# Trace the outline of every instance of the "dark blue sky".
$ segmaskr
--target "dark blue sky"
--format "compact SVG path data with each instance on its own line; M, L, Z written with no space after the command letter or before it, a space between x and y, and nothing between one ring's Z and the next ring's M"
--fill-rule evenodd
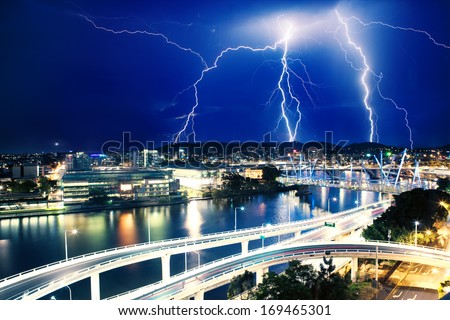
M261 48L282 39L290 22L294 31L288 42L287 58L292 89L301 103L302 118L295 138L299 141L324 140L324 131L333 131L336 140L345 139L351 143L368 141L370 136L370 119L363 102L365 92L361 83L362 71L352 69L334 36L341 40L355 68L365 69L362 58L346 41L344 29L335 12L336 7L342 17L356 16L365 22L376 21L405 28L409 27L426 31L439 43L450 46L450 1L211 1L206 5L198 1L190 1L157 3L152 1L100 1L4 0L0 5L0 153L54 151L54 142L59 142L61 150L100 150L102 144L109 140L121 140L122 132L131 132L133 138L140 141L170 141L181 128L195 102L194 89L185 90L199 79L205 66L197 55L165 42L161 36L142 34L117 34L96 28L87 18L100 27L111 30L143 31L162 34L183 48L189 48L199 54L210 68L219 53L226 48L243 45ZM415 147L450 144L450 49L435 44L423 33L390 28L379 24L365 26L354 20L347 20L351 38L361 49L373 73L367 76L370 92L368 102L373 109L380 143L410 147L409 131L406 125L404 111L396 109L393 104L380 98L375 87L377 76L384 75L380 87L384 96L394 99L398 106L407 110ZM285 141L290 138L284 120L280 122L282 94L280 90L272 94L282 73L283 44L276 50L253 52L246 50L227 52L219 61L217 68L209 71L198 85L199 104L195 111L195 127L197 141L261 140L264 134L271 132L273 140ZM286 113L293 130L298 115L292 103ZM313 85L305 84L312 101L295 74L306 80L306 74L300 60L306 67ZM282 83L288 94L285 77ZM187 134L193 128L189 122Z

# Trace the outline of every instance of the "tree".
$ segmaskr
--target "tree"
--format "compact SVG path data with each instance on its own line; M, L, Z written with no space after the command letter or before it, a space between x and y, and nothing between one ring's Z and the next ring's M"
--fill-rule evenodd
M311 265L302 265L300 261L296 260L290 261L288 267L284 273L278 275L270 271L264 275L263 280L251 294L251 297L255 299L274 300L293 300L300 299L304 300L311 299L348 299L352 297L349 287L350 281L341 277L338 273L334 273L335 267L332 263L332 258L324 260L326 267L322 265L320 272L316 272Z
M328 260L325 255L323 258L323 263L320 263L320 267L319 276L321 279L330 279L331 276L335 270L335 265L333 265L333 259L331 256Z
M277 274L273 272L269 272L264 275L262 283L258 284L256 290L252 291L250 295L253 299L262 300L294 300L301 299L305 300L313 298L313 288L315 285L317 274L311 265L302 265L300 261L294 260L289 262L288 267L283 274Z
M440 285L438 289L439 296L442 297L446 294L445 293L446 289L444 288L450 287L450 280L445 280L445 281L440 283Z
M254 278L253 273L246 270L243 275L239 275L235 277L231 280L230 285L227 292L227 296L229 299L242 293L249 290L255 286L255 282Z
M103 205L108 203L110 199L109 198L105 190L101 188L91 188L89 191L89 195L95 205L96 204Z
M243 189L243 185L245 184L245 178L238 173L226 172L225 172L222 177L224 187L232 191L239 191Z
M12 193L29 193L35 190L37 186L37 184L32 180L16 180L8 183Z
M437 183L438 188L437 189L442 191L449 192L450 194L450 179L446 177L447 178L438 178Z
M52 188L52 184L51 184L49 179L47 177L43 177L43 176L39 178L38 183L39 189L41 193L46 193L50 192Z
M268 182L269 183L275 183L277 178L281 176L281 171L274 166L270 165L271 166L266 166L261 170L263 171L262 175L262 179Z
M321 262L319 274L316 285L317 287L316 291L316 295L317 299L324 300L337 300L348 299L352 298L352 296L349 285L350 285L350 281L342 277L338 274L334 272L336 267L333 263L333 259L331 256L328 260L326 257L323 257L323 265Z
M432 190L414 189L395 196L395 206L390 207L370 226L365 229L362 234L364 238L371 240L388 240L388 234L391 229L391 240L396 241L407 239L414 230L414 221L420 221L419 232L423 232L427 230L435 231L438 225L447 220L448 212L446 208L442 203L450 203L450 194L437 190Z

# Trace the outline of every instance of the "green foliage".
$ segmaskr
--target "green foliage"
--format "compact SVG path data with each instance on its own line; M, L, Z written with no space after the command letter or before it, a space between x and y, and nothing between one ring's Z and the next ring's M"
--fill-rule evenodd
M331 276L335 270L335 266L333 264L333 259L331 256L328 260L324 255L323 259L323 263L320 263L320 267L319 276L321 279L329 279L332 277Z
M445 280L445 281L440 283L440 285L438 289L439 296L440 298L444 296L445 294L445 289L446 287L450 287L450 280Z
M275 183L277 178L281 176L281 171L274 166L270 165L266 166L261 170L263 171L262 176L263 180L267 181L269 183Z
M225 172L222 177L223 183L224 188L230 191L235 191L250 190L255 189L258 184L258 182L252 179L246 178L245 178L238 173L226 172Z
M388 208L373 224L365 229L362 234L364 238L371 240L388 240L388 233L391 229L391 241L406 241L411 243L411 235L415 229L414 222L419 220L418 233L425 233L426 230L435 231L438 223L443 222L447 220L448 212L446 208L440 204L443 202L450 203L450 195L445 192L437 190L414 189L395 196L395 205ZM418 244L422 244L429 245L436 241L436 237L434 238L418 235Z
M439 178L437 181L438 188L436 189L450 193L450 178Z
M37 188L37 184L32 180L13 180L15 181L8 182L8 188L10 189L12 193L29 193L33 191Z
M90 198L93 203L99 205L103 205L110 204L110 200L105 190L101 188L90 188L89 193Z
M38 183L39 189L41 193L49 193L51 190L53 185L47 177L43 177L43 176L39 178Z
M255 286L255 282L254 278L253 273L250 272L246 270L243 275L239 275L235 277L231 280L230 285L227 292L227 298L231 298L240 294L248 290L249 290Z
M349 285L350 281L333 272L336 268L332 263L332 258L328 259L324 259L325 266L321 264L321 271L316 272L311 265L302 265L301 261L295 260L289 262L289 266L284 273L278 275L272 272L265 274L262 282L251 294L252 299L265 300L284 300L335 299L349 299L353 297L350 290Z
M280 183L275 180L278 175L279 174L272 169L278 170L270 167L269 168L266 174L266 178L273 180L271 183L261 183L256 179L246 178L242 176L238 173L229 172L225 172L222 176L223 183L222 190L212 190L211 194L213 198L217 198L230 197L254 194L266 192L276 192L282 190L284 186Z

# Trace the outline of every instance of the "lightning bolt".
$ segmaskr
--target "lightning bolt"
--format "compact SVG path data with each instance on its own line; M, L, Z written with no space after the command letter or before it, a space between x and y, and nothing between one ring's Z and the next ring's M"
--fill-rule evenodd
M367 59L361 47L359 46L351 39L348 25L345 19L343 19L339 12L335 10L338 19L341 24L341 26L337 28L334 34L334 37L338 42L342 51L344 51L346 60L354 70L362 72L360 80L364 91L364 96L363 101L365 108L369 114L370 130L369 141L373 143L375 135L377 137L376 142L379 142L379 137L376 131L376 126L374 118L374 112L369 102L370 91L367 77L372 74L376 77L378 77L371 69L367 61ZM342 26L343 27L348 44L353 47L362 59L363 67L356 67L353 63L348 57L348 51L344 47L342 43L338 38L337 35Z
M280 61L282 67L280 75L278 79L276 87L270 96L267 104L269 104L278 91L281 95L281 101L280 105L281 113L276 130L278 129L280 122L284 122L288 133L289 141L295 141L302 116L300 109L300 101L294 92L291 77L293 75L301 81L304 90L312 102L314 102L305 84L314 85L304 63L299 59L288 59L289 41L293 34L294 30L292 24L288 21L284 37L273 44L260 48L255 48L243 45L235 47L230 47L223 50L219 54L215 59L213 64L209 67L204 68L200 76L190 87L183 90L180 94L188 90L193 89L194 93L195 102L183 125L182 129L174 135L174 142L179 142L183 134L185 136L191 122L191 130L195 141L194 119L196 110L199 105L198 86L203 80L208 72L217 68L221 59L227 54L231 52L236 52L240 50L248 50L254 52L261 52L269 50L275 51L281 47L282 53ZM291 61L300 62L308 80L305 80L291 69L288 62ZM289 115L291 112L290 108L293 103L297 114L296 120L294 126L290 122ZM278 23L280 24L279 16Z
M414 141L413 142L412 130L408 118L408 113L406 109L398 106L398 104L391 98L385 96L381 91L380 84L383 77L382 73L378 74L375 74L366 63L367 61L363 53L361 48L357 46L351 39L349 35L349 31L347 22L351 20L357 21L360 24L365 27L376 25L377 26L381 26L392 29L417 33L423 35L431 41L435 45L446 49L450 49L450 46L443 43L439 42L427 31L410 27L404 27L393 25L379 21L364 22L359 18L355 16L347 17L342 17L336 9L336 14L340 23L344 26L348 42L352 46L358 51L361 57L363 57L365 67L364 70L355 67L352 62L348 59L347 52L343 47L342 44L336 36L338 29L335 33L335 38L339 43L345 54L346 61L356 70L363 71L363 75L361 79L366 94L364 101L366 108L368 107L366 100L369 91L366 79L367 73L372 73L376 83L375 86L379 96L384 100L389 102L398 110L403 112L404 114L405 125L409 133L410 148L413 149ZM374 128L374 124L371 119L371 139ZM370 113L370 117L373 113ZM376 129L376 122L375 127Z
M201 55L195 51L190 48L186 48L171 40L166 36L164 34L160 33L151 32L143 30L126 30L128 29L115 30L98 25L91 19L88 16L80 14L81 18L82 17L96 28L96 29L112 33L117 35L120 34L127 34L132 35L141 34L156 37L162 38L167 44L172 45L183 51L186 51L191 53L198 57L203 65L207 68L207 64Z
M414 143L412 135L412 129L410 126L408 118L408 113L406 109L398 106L398 105L392 98L386 97L382 94L380 87L380 84L383 77L382 73L380 73L378 81L376 83L376 87L379 95L383 100L388 101L392 104L393 104L396 109L402 111L404 114L405 125L407 128L409 132L410 149L413 150Z
M435 40L433 36L428 32L423 30L417 29L410 27L405 27L397 26L389 24L379 21L363 22L360 18L353 16L344 19L347 21L350 20L355 20L362 25L366 27L369 26L374 25L378 25L397 30L408 31L409 31L425 35L429 40L433 42L434 45L442 47L450 50L450 46L447 45L439 42Z
M194 141L196 141L196 136L194 128L194 123L195 111L199 104L198 89L198 85L202 82L206 75L208 73L212 70L218 68L219 61L229 52L232 52L242 50L250 50L254 52L270 50L276 50L279 42L272 46L268 46L261 48L254 48L247 46L230 47L220 52L220 53L215 59L211 66L206 65L198 79L189 87L181 91L178 95L193 88L194 94L195 102L191 110L187 116L183 126L179 132L175 134L174 139L175 144L180 141L182 135L186 133L190 122Z
M79 14L96 29L118 35L123 34L133 35L140 34L160 38L167 44L194 55L199 59L203 68L199 76L192 85L179 92L174 98L173 105L178 97L188 91L193 90L194 103L190 111L186 116L183 124L181 130L174 135L174 142L179 142L181 138L187 136L188 131L190 131L195 142L196 140L196 134L194 128L196 111L199 105L199 85L205 78L207 74L219 67L219 63L225 55L243 50L248 50L253 52L276 51L281 49L282 55L279 61L281 64L281 72L276 86L269 99L269 104L277 91L281 94L281 100L280 104L281 114L278 124L283 121L288 131L289 141L295 141L302 116L300 109L300 101L294 92L292 80L294 77L300 81L303 90L314 106L314 100L307 89L307 85L314 86L305 64L299 59L292 59L288 57L289 41L294 32L294 28L290 22L287 22L287 27L282 38L273 44L258 48L242 45L235 47L230 47L223 50L218 54L210 66L199 53L188 47L185 47L175 42L162 33L142 30L130 30L124 29L116 30L98 25L92 18L87 15ZM306 74L306 81L300 74L296 73L290 65L297 62L301 64L304 74ZM295 124L291 124L290 117L291 113L296 113L295 120ZM278 23L281 28L280 18L278 16ZM290 110L294 105L295 111Z

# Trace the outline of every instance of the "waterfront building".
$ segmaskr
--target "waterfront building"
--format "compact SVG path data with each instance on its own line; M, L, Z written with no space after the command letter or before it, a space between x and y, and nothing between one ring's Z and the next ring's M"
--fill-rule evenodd
M62 179L62 188L65 203L78 203L86 201L95 196L106 196L132 200L142 200L159 197L168 196L172 193L177 192L180 184L173 178L173 174L171 170L155 170L134 168L104 167L99 167L86 171L75 171L67 172Z
M210 168L200 165L200 168L189 167L186 163L186 167L177 167L175 166L172 168L174 177L180 182L180 187L190 189L197 191L210 191L217 188L221 183L221 176L225 169L221 168Z
M244 176L247 178L259 180L262 180L263 178L263 169L258 167L256 168L246 168L244 172Z

